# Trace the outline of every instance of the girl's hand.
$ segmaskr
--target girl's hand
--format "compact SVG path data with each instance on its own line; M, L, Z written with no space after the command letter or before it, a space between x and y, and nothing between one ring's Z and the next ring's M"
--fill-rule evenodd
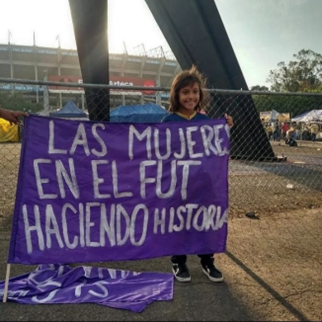
M231 128L232 128L234 124L233 119L231 116L226 113L225 112L225 116L224 114L227 123L230 129Z

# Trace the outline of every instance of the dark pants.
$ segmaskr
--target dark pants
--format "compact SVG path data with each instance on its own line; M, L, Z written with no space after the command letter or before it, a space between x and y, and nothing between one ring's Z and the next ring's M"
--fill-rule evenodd
M201 262L205 264L210 264L214 262L214 255L212 254L198 254L198 257L201 258ZM187 259L187 256L185 255L176 255L171 257L171 262L175 264L182 264L186 263Z

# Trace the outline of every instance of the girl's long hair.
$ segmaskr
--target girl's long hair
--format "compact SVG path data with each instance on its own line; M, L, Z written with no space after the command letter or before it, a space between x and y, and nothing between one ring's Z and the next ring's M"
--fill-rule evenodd
M198 104L195 109L198 113L202 110L206 110L208 105L210 96L206 88L206 79L203 74L198 71L196 66L194 64L189 70L185 70L178 74L174 79L171 86L169 102L170 102L169 112L175 112L180 109L179 94L180 90L186 86L190 86L196 83L199 85L199 93L200 99Z

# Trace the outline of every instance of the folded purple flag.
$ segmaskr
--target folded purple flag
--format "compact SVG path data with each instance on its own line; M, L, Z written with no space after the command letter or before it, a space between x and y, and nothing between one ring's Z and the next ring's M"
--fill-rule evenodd
M11 278L9 284L7 299L15 302L29 304L81 303L95 303L111 307L130 310L136 312L142 312L148 305L154 301L165 301L173 299L173 275L167 273L145 272L134 272L122 270L84 266L73 268L67 265L50 264L48 265L39 265L38 268L30 273ZM0 298L3 299L5 282L3 280L0 284Z

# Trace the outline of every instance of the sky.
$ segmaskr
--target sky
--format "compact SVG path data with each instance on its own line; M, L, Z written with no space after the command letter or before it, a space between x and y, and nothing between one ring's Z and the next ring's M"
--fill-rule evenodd
M267 80L270 70L278 68L277 64L282 61L286 63L293 59L293 55L297 53L302 49L310 49L322 55L322 43L321 39L322 21L321 17L322 9L322 0L214 0L216 4L245 79L249 88L256 85L270 86ZM0 44L10 43L20 45L33 45L33 34L37 46L58 47L76 49L74 34L68 0L0 0ZM124 45L129 53L138 54L144 49L148 52L161 46L165 52L171 50L144 0L108 0L108 29L109 53L124 53Z

